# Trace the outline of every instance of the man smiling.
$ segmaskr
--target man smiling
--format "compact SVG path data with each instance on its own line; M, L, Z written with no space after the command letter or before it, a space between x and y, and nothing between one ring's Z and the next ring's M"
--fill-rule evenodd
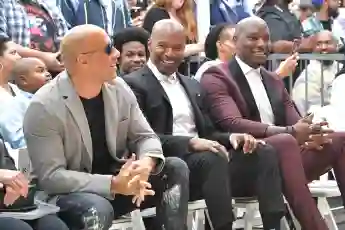
M270 32L265 21L257 17L252 17L243 20L236 26L234 38L236 50L236 56L227 63L208 69L201 81L202 86L207 92L210 109L213 118L217 125L224 131L243 132L251 133L254 137L263 139L277 150L283 182L283 192L293 210L303 229L310 230L324 230L328 229L311 195L307 184L333 167L343 199L345 201L345 158L344 151L345 133L333 133L329 130L323 128L327 123L312 124L312 116L302 118L297 111L281 80L275 75L262 67L267 60L268 48L270 44Z

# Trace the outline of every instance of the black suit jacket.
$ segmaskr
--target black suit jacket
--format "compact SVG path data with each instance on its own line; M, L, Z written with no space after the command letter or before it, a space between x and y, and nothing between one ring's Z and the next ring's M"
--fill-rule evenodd
M147 66L144 66L143 68L123 77L125 81L133 90L137 98L139 105L151 126L160 138L162 143L164 152L166 156L175 156L187 153L189 141L192 137L178 136L173 136L173 117L172 108L169 99L160 83ZM229 138L230 133L223 133L217 132L209 117L207 108L205 107L204 94L199 83L195 80L177 73L177 76L189 99L194 113L196 127L199 137L212 140L217 141L223 145L229 150L231 146Z

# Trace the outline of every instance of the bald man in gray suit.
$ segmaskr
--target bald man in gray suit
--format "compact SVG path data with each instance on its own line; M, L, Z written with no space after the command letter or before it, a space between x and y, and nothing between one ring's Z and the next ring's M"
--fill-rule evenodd
M39 187L50 195L61 209L61 216L71 229L89 229L108 230L111 225L113 218L131 211L135 208L133 201L142 207L150 207L157 204L157 224L153 229L166 229L177 230L186 229L188 198L189 172L185 163L177 158L164 158L160 141L153 131L140 110L134 94L122 79L116 77L116 66L119 53L112 45L105 31L97 26L88 25L74 27L61 43L62 57L66 70L58 75L55 79L36 93L24 119L24 133L34 173L38 177Z

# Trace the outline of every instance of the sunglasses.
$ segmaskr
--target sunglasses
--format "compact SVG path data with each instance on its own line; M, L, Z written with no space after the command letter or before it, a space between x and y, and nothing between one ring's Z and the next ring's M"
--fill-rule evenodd
M114 47L113 42L110 40L106 45L103 51L108 55L110 55L111 54ZM101 51L99 50L94 50L92 51L83 52L80 54L90 54L95 53Z

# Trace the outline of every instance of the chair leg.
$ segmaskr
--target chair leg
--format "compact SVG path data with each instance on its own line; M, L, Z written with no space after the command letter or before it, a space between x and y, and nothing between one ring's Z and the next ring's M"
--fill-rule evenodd
M135 210L131 212L131 217L133 228L133 229L138 230L146 230L141 214L140 210L138 209ZM124 230L126 229L125 227Z
M250 204L246 206L246 211L244 217L244 230L252 230L253 228L253 223L255 215L255 210L252 206L252 204L251 206Z
M281 219L281 230L290 230L290 227L285 216Z
M196 210L194 213L194 215L193 228L191 229L196 230L201 230L204 225L205 216L204 214L204 210L200 209L202 210Z
M289 204L287 203L286 203L288 210L288 211L291 216L292 221L293 225L294 226L296 230L301 230L301 226L300 226L299 222L295 216Z
M318 206L319 210L324 218L329 229L332 230L338 230L338 228L332 212L329 205L326 197L322 197L318 198Z
M189 212L187 218L187 226L188 230L194 230L195 226L193 225L195 225L194 220L194 212Z
M210 218L209 213L207 209L205 209L205 211L206 217L210 226L210 229L213 230L214 230L214 228Z

